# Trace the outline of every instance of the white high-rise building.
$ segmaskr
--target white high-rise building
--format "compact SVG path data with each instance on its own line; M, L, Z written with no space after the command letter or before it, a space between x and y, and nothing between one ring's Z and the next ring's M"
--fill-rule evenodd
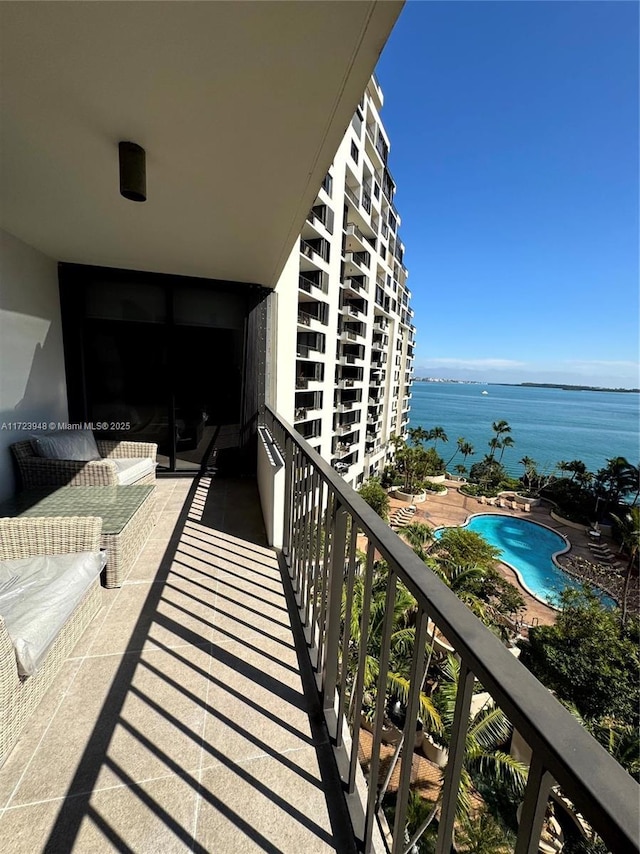
M278 313L292 318L293 277L297 271L297 334L295 340L295 394L292 402L294 428L355 487L382 469L391 453L390 437L405 434L409 416L415 338L406 269L403 264L404 247L399 236L400 218L393 204L395 185L388 166L390 143L380 117L384 97L377 81L372 76L303 226L300 240L283 274ZM280 354L283 345L292 347L281 325L278 333ZM278 404L280 410L287 408L280 393ZM291 360L278 360L290 370ZM280 371L280 383L286 383L286 375Z

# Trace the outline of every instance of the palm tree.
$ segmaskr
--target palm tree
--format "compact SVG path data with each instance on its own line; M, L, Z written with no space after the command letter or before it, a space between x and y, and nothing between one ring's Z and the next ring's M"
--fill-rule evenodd
M585 463L580 460L574 460L570 461L561 461L557 463L557 468L562 472L571 472L571 481L575 480L577 475L580 480L586 475L587 471Z
M464 445L467 444L464 437L459 437L456 441L456 449L449 459L445 464L445 470L454 458L458 452L461 452Z
M492 431L496 434L489 442L490 452L490 459L493 460L497 449L502 448L502 442L501 437L511 432L511 428L506 420L502 420L492 423Z
M413 522L398 530L398 534L403 537L413 550L438 577L445 584L456 594L479 619L491 625L491 617L486 602L468 588L473 582L482 581L486 574L486 566L470 563L460 565L451 560L446 550L438 551L430 555L428 549L434 542L433 530L426 524L418 522ZM428 664L434 649L434 638L432 635L428 660Z
M442 426L436 426L429 431L428 436L428 440L434 440L434 450L437 445L437 441L440 440L444 442L448 442L448 437Z
M621 619L623 626L626 622L628 606L628 596L633 569L640 549L640 507L632 505L624 516L619 517L612 513L610 514L617 524L622 540L622 544L627 550L629 555L622 598Z
M567 461L563 460L562 460L557 463L557 467L559 471L563 473L568 472L571 470L571 463Z
M427 548L433 541L433 529L425 523L416 522L412 522L399 529L398 533L403 537L413 550L422 560L426 560L427 554Z
M522 480L526 488L530 488L532 485L537 474L536 469L537 463L532 457L524 456L519 462L519 464L524 466L524 475Z
M623 457L618 457L607 460L607 467L600 470L597 475L607 492L607 499L612 506L617 506L623 496L634 492L638 489L637 468L631 464Z
M502 440L500 444L501 452L498 461L499 465L501 463L504 451L507 447L513 447L515 443L513 439L509 436L505 436Z
M490 453L491 454L487 455L488 460L492 462L494 458L496 450L502 446L500 440L496 437L492 437L488 444L490 449Z
M460 447L460 451L462 454L466 466L466 460L468 456L474 455L475 451L473 445L465 441L463 445Z
M427 431L421 427L416 427L408 429L408 433L411 443L416 446L422 446L423 441L429 441L431 437L431 431Z
M636 485L636 490L634 498L632 502L632 506L635 506L640 496L640 466L634 466L630 464L632 470Z

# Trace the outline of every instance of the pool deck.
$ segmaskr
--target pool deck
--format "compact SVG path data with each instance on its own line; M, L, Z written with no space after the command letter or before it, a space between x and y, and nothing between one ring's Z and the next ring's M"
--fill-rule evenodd
M530 512L516 511L510 509L484 505L476 499L459 492L457 483L445 482L447 494L429 494L425 502L416 505L415 519L432 527L462 525L470 515L486 513L514 516L543 524L567 538L571 544L571 550L566 554L594 562L594 557L588 546L588 538L585 531L581 531L556 521L551 517L549 507L544 505L532 507ZM529 625L543 624L549 625L554 623L557 612L534 597L521 585L516 573L501 562L498 566L504 577L520 590L525 601L524 622ZM407 503L390 496L390 513ZM613 552L617 551L615 544L607 542ZM563 564L563 557L558 562Z

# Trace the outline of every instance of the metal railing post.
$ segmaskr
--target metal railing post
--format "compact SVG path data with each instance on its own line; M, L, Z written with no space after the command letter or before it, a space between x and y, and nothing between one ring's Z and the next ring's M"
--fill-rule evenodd
M284 442L285 476L284 498L285 502L284 515L283 548L282 550L291 570L291 536L293 496L293 443L291 439L286 437Z
M347 512L341 504L336 501L333 516L331 552L328 585L327 616L324 660L322 673L323 707L325 713L334 711L338 678L342 590L344 577L347 519ZM336 740L338 731L329 734Z
M553 783L553 778L545 769L538 753L533 752L519 824L519 830L514 854L537 854L551 787Z
M442 804L436 848L436 854L449 854L452 845L453 831L461 773L465 756L466 738L469 722L474 683L474 676L463 660L460 667L453 722L449 748L449 752L442 793Z

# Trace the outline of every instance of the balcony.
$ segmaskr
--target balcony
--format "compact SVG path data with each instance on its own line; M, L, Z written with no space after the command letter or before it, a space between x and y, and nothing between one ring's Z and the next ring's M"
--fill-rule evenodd
M358 337L361 337L354 331L350 329L343 328L339 334L338 338L342 342L357 342Z
M476 675L531 746L532 759L516 851L536 851L550 786L557 784L616 854L638 852L637 785L426 567L423 563L333 471L347 471L358 456L342 447L332 469L296 432L267 407L258 467L262 508L254 481L229 474L157 481L158 523L121 589L103 590L103 611L94 619L37 710L1 771L4 836L13 851L237 851L260 850L294 854L319 851L406 851L405 822L412 762L398 761L396 824L387 824L378 782L388 749L383 747L384 689L377 692L370 733L359 727L365 654L356 655L354 680L344 678L342 650L351 646L350 621L341 619L343 604L351 613L355 581L371 588L375 559L382 557L392 569L384 592L391 603L399 580L416 598L416 642L410 656L412 674L422 673L429 629L435 624L453 645L462 665L438 822L439 850L449 852L468 716ZM403 741L412 745L418 709L417 677L409 680ZM384 686L392 625L390 617L382 623L379 671ZM366 638L372 615L365 608L358 626ZM269 502L266 488L269 478L280 478ZM275 506L283 513L278 526L268 512ZM356 552L363 544L367 559L360 566Z
M344 241L345 249L351 252L356 252L367 251L368 247L365 243L365 236L355 223L348 223L346 227Z
M351 353L343 353L338 356L337 360L337 364L341 366L357 366L363 364L364 355L360 355Z
M328 282L326 276L318 273L316 276L306 275L308 276L299 275L299 289L307 293L313 293L314 290L324 294L328 293Z
M340 802L340 782L319 717L319 704L308 665L298 658L300 631L291 606L290 583L282 572L277 551L268 546L255 481L231 477L159 479L156 486L158 519L151 536L121 589L102 590L104 604L54 681L0 772L3 849L8 852L194 851L198 852L277 851L292 853L336 849L341 831L348 832Z
M368 292L368 288L367 277L364 275L345 275L342 281L342 285L346 291L351 291L353 296L357 296L360 294Z
M351 421L353 422L342 424L338 424L334 430L335 435L343 437L351 434L358 428L359 422L357 421Z
M362 274L368 275L371 258L371 254L367 251L356 252L348 251L345 254L345 260L344 265L346 276Z
M335 459L342 460L351 454L351 443L346 442L342 441L335 444L333 452L333 456Z
M351 303L345 303L340 311L344 316L358 319L362 319L363 314L361 310Z
M389 336L385 334L377 332L373 337L372 341L372 345L373 349L380 351L384 350L388 347L389 343Z
M298 319L298 325L305 327L309 327L315 324L326 326L328 322L328 304L311 299L305 301L299 300L297 317Z
M345 183L345 194L350 201L358 208L360 204L359 192L359 188L354 188Z
M320 238L311 240L303 239L300 240L300 269L304 272L317 269L324 270L326 265L329 261L330 255L330 246L327 240Z
M334 216L333 212L327 205L321 204L313 206L309 212L306 219L306 223L303 229L302 237L310 236L324 238L324 231L333 234Z

